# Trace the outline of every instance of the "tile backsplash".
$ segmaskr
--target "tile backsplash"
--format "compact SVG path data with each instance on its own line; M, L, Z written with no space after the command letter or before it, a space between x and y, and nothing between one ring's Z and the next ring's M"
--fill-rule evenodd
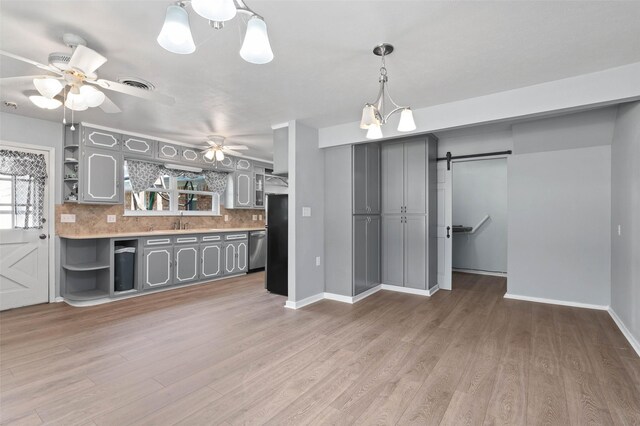
M146 216L140 217L123 215L123 205L94 205L66 203L56 205L56 233L68 235L99 234L104 234L126 232L141 232L174 229L174 224L178 220L178 216ZM266 216L264 210L247 210L237 209L229 210L221 206L221 216L183 216L183 223L187 224L189 229L228 228L240 228L259 227L264 225ZM60 219L62 214L74 214L76 218L76 223L62 223ZM116 215L116 223L107 223L107 215ZM262 220L253 220L253 215L262 215ZM229 222L224 222L224 215L229 215Z

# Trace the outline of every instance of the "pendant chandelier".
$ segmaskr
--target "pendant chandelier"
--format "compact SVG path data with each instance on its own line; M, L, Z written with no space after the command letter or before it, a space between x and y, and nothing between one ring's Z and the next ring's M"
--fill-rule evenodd
M218 30L223 28L225 22L234 18L238 12L249 16L247 27L243 43L239 52L241 57L247 62L255 64L265 64L271 61L274 57L269 41L266 24L263 18L254 12L241 0L182 0L167 7L165 21L160 33L157 38L157 42L165 49L173 53L182 54L189 54L194 52L196 48L191 32L188 13L186 7L189 2L193 10L199 15L209 20L211 27Z
M382 130L382 126L385 125L392 114L400 112L400 120L397 130L403 132L411 131L416 129L411 108L407 106L399 106L391 97L388 86L388 78L385 63L385 57L393 52L394 48L391 44L385 43L376 46L373 50L374 55L381 57L382 65L380 69L379 83L380 85L378 96L374 102L365 104L362 113L360 128L367 130L366 139L378 139L383 137ZM388 102L394 108L387 113L386 110Z

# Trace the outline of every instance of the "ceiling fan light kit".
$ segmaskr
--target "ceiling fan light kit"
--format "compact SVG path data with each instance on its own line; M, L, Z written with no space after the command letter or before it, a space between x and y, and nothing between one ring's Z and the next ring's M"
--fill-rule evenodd
M32 95L28 97L32 103L38 107L43 109L47 109L51 110L56 109L62 105L62 102L56 99L38 95Z
M215 29L222 29L225 22L231 20L239 13L249 15L245 37L239 54L245 61L255 64L265 64L271 62L274 57L270 44L266 24L263 18L248 7L243 0L184 0L168 6L164 24L157 39L161 47L173 53L182 54L189 54L194 52L196 48L192 37L186 5L190 3L192 8L197 14L210 21L211 26Z
M380 69L379 82L380 87L377 98L374 102L365 104L363 108L361 117L360 128L367 131L366 138L371 139L378 139L383 137L382 130L382 126L386 124L391 115L400 112L400 120L397 130L401 132L414 131L416 127L411 108L407 106L400 106L393 100L389 92L388 85L388 78L385 61L385 57L392 53L394 48L391 44L383 43L374 47L373 52L376 56L380 56L382 64ZM393 108L390 112L386 113L386 105L388 101Z
M62 91L63 85L58 79L52 78L36 78L32 80L37 90L43 97L51 99Z

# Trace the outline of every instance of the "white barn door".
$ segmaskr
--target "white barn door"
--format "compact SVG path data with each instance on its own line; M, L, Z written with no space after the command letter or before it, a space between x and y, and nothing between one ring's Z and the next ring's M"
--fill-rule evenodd
M439 289L452 290L452 186L452 175L451 170L447 170L447 161L439 161L437 167L437 200L438 204L437 221L438 259L437 278Z

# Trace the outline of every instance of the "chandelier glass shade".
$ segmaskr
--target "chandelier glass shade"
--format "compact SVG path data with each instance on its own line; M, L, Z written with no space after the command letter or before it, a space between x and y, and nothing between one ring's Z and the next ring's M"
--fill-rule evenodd
M387 72L385 64L385 56L390 54L393 50L393 46L385 43L377 46L373 49L374 54L381 57L382 65L380 69L378 96L374 102L365 104L363 108L360 124L360 128L367 131L366 137L369 139L378 139L383 137L382 130L382 126L386 124L391 116L396 113L400 112L400 120L397 130L402 132L413 131L416 127L411 108L407 106L400 106L394 101L389 93ZM391 111L387 112L387 105L390 105Z
M245 61L255 64L265 64L272 61L274 57L270 44L266 24L263 18L254 12L241 0L181 0L167 8L165 21L157 40L161 47L173 53L182 54L192 54L196 49L191 32L186 4L190 3L196 13L209 21L211 26L215 29L222 29L225 23L241 13L249 16L244 41L240 50L240 55Z

